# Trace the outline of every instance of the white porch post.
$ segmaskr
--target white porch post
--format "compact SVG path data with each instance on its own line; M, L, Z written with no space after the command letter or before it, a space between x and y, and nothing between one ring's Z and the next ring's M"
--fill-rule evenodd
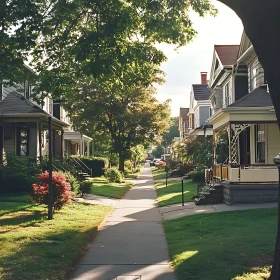
M83 154L83 142L82 137L81 135L80 143L79 147L80 145L79 152L80 156L84 155Z

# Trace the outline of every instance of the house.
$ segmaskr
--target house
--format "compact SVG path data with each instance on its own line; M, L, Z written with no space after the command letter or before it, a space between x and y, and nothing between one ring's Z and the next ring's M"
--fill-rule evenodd
M85 143L89 143L92 139L77 132L75 133L80 135L80 139L64 138L64 133L71 133L71 122L63 108L61 108L61 113L58 117L54 103L50 98L45 98L43 107L32 100L34 82L36 81L36 74L28 66L23 66L23 77L22 82L12 85L8 85L0 84L0 92L1 96L0 107L0 149L1 153L0 158L1 164L5 159L6 153L12 153L18 156L24 156L35 162L39 159L41 161L44 156L48 155L48 119L51 118L53 132L52 136L53 146L53 155L61 158L65 155L77 154L84 155L86 150L89 154L89 146L85 147ZM76 146L78 140L78 152L74 149L69 149L69 143Z
M206 121L213 126L214 148L213 179L218 182L223 186L223 198L225 203L252 203L277 201L278 185L278 171L273 162L273 158L280 152L280 133L278 128L274 109L265 79L265 74L252 45L245 33L243 33L240 45L237 52L237 47L230 46L221 48L215 46L214 57L212 65L210 82L212 107L215 113ZM220 138L227 139L227 162L217 162L218 155L217 151ZM232 53L232 59L231 63L225 62L221 58L225 53ZM217 60L220 64L217 69Z
M184 139L186 135L190 134L189 133L189 119L188 115L189 111L189 108L180 108L179 117L179 125L178 129L180 134L180 139Z
M211 102L209 99L210 93L210 89L208 88L207 77L207 72L201 72L201 84L193 84L191 88L190 97L190 106L189 111L187 115L189 120L189 134L196 136L201 136L205 137L211 135L212 135L212 126L206 123L206 119L207 120L211 114Z

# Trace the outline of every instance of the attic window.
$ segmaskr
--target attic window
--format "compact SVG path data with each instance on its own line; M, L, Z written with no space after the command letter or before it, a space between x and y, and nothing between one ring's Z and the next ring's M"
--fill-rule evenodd
M219 68L219 63L218 59L216 60L215 71Z

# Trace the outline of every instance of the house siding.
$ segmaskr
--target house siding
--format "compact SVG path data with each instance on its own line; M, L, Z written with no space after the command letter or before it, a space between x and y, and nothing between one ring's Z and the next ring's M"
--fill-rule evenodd
M232 77L231 75L226 79L224 80L223 85L223 108L226 108L227 107L226 100L225 91L226 93L226 86L228 83L229 91L229 100L228 105L232 104L233 102L233 88Z
M251 88L251 68L252 66L255 70L256 69L256 88L264 84L264 70L258 59L253 59L248 65L248 91L250 92L255 88Z
M30 137L29 140L29 157L38 159L36 158L39 156L38 149L39 148L38 141L39 143L37 132L37 128L35 127L31 127L33 128L29 128Z
M275 157L275 156L279 154L280 148L280 132L278 128L277 124L267 124L267 163L269 164L273 164L273 160Z
M3 125L4 129L4 144L3 142L4 153L11 153L15 154L15 125L13 124L5 124Z
M210 117L210 106L200 106L199 109L199 117L200 121L199 125L204 125L206 124L206 120Z

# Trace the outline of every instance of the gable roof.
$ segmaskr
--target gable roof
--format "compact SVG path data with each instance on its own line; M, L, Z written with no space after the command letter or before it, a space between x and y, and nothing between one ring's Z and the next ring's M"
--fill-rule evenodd
M0 118L3 117L42 117L46 118L48 117L52 117L52 120L59 124L63 126L68 126L70 125L54 117L45 111L37 105L31 101L25 98L22 94L15 92L10 92L4 100L0 102Z
M194 99L197 101L205 100L209 100L210 93L210 89L207 84L194 84L192 85L193 89Z
M267 86L265 85L257 88L251 92L247 94L235 102L228 106L229 107L236 107L234 108L241 107L268 107L273 106L273 104L270 95L267 91Z
M15 113L19 114L32 113L41 113L47 116L52 116L49 114L37 105L24 97L23 95L16 92L12 92L7 95L7 97L1 102L0 103L0 114L2 115Z
M237 58L239 49L239 45L214 45L214 48L223 66L229 66L233 65L237 62Z
M238 58L240 58L252 45L252 44L250 40L247 36L245 32L245 31L244 29L242 34L240 46L238 53Z

